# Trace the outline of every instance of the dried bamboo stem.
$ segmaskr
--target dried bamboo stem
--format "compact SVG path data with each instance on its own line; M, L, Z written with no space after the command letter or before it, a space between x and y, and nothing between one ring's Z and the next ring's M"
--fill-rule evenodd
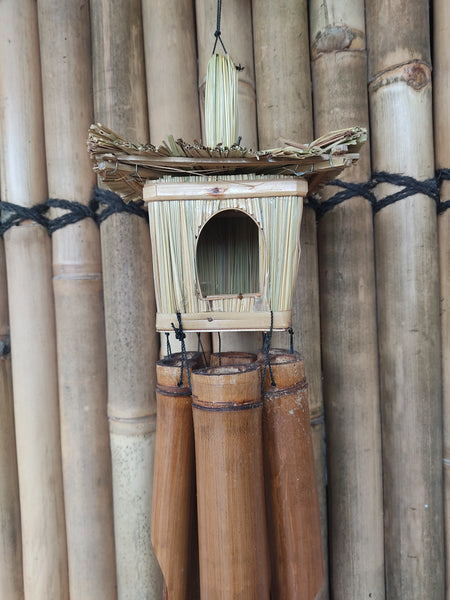
M446 584L446 599L450 599L450 235L450 210L446 209L438 218L441 317L442 353L443 424L444 502L445 528ZM450 133L450 117L448 109L448 99L450 95L450 48L448 42L450 31L450 4L442 0L435 0L433 21L434 41L433 87L434 109L435 159L437 169L450 169L450 149L448 143L448 137ZM449 201L450 196L450 181L443 181L441 189L441 202Z
M304 374L304 362L298 354L277 351L270 354L271 372L276 385L272 384L268 369L264 380L263 403L264 465L268 528L272 571L271 594L279 600L289 600L293 598L316 599L326 586L324 575L324 561L321 532L319 502L315 469L308 398L308 387ZM266 359L265 353L260 353L258 359L263 363Z
M195 470L194 441L192 415L192 400L186 366L182 355L175 355L157 362L157 392L158 414L155 454L154 484L152 510L152 540L156 555L162 570L167 597L171 600L185 600L192 595L191 577L193 572L198 569L191 552L193 540L197 538L197 532L193 530L195 505ZM190 352L188 356L189 370L203 366L201 354ZM181 386L179 383L182 367L183 375Z
M22 551L19 490L17 463L11 366L11 359L9 347L9 334L8 301L4 247L3 240L0 240L0 338L2 345L2 353L0 361L0 513L0 597L15 600L24 600L22 567Z
M253 3L253 22L256 83L258 102L258 134L261 147L270 147L277 144L279 139L287 136L297 141L313 139L313 125L309 55L307 1L284 0L280 3L259 0ZM309 399L321 516L323 548L327 549L327 514L325 488L324 436L320 344L319 289L316 220L313 210L306 204L303 212L300 237L302 247L298 274L292 309L292 323L295 347L304 356L306 376L309 386ZM288 335L275 333L273 337L272 346L288 347L289 343ZM283 94L278 92L282 80ZM281 102L283 110L276 110ZM290 100L288 105L282 97ZM273 95L277 97L275 105ZM328 595L327 589L323 597Z
M108 406L113 476L114 518L118 593L119 600L139 600L146 597L159 597L162 592L162 578L150 539L156 411L155 385L156 381L155 364L158 356L159 340L155 330L155 303L153 287L152 262L148 224L140 217L127 214L114 214L101 224L101 234L108 372ZM98 0L91 3L95 119L105 123L133 139L147 141L149 136L144 64L144 48L140 0Z
M51 243L47 233L40 225L28 221L5 234L6 259L8 276L15 420L22 532L23 572L25 598L32 600L46 600L50 597L68 600L67 563L59 421L53 293L51 282ZM0 4L0 54L2 58L0 85L2 98L1 125L3 200L27 206L44 202L47 194L36 3L29 0L15 2L9 0Z
M383 446L386 575L389 597L394 600L402 598L435 600L444 596L442 477L442 447L439 296L436 206L433 200L420 194L414 194L378 212L375 221L375 234ZM429 5L425 1L388 3L377 0L366 4L369 57L369 92L372 129L372 160L374 170L407 174L421 181L434 174L429 38ZM381 198L396 188L384 184L377 189L377 197ZM399 29L396 24L401 21L403 26Z
M336 207L320 220L318 230L324 399L327 418L327 433L330 569L331 587L334 598L361 598L372 594L380 599L384 597L384 570L381 441L380 425L372 207L364 198L355 198ZM315 125L315 137L333 128L353 122L368 127L368 102L366 88L366 68L364 2L314 1L310 5L310 25ZM347 170L342 179L349 181L367 181L370 177L369 147L367 145L357 166ZM324 189L321 194L325 200L336 188Z
M142 4L143 16L148 105L151 138L156 145L171 135L190 140L199 139L201 135L200 116L197 87L197 56L195 38L195 20L193 3L189 0L143 0ZM188 334L185 341L188 350L198 350L198 337L194 334ZM169 337L172 352L179 352L181 348L180 343L172 333ZM209 352L211 343L209 334L203 334L201 338L204 349ZM161 357L165 354L165 338L161 338Z
M269 570L264 497L262 433L259 366L255 363L251 365L212 367L193 372L192 377L194 430L197 480L197 497L199 532L200 588L202 597L230 599L267 600L269 596Z
M53 234L53 282L55 301L63 467L68 548L70 596L72 600L91 598L116 598L116 593L110 452L106 406L106 359L100 245L98 229L92 221L85 219L77 224L64 227ZM86 132L92 120L89 7L86 1L60 3L53 0L39 0L38 7L42 71L49 196L88 204L95 178L85 152Z

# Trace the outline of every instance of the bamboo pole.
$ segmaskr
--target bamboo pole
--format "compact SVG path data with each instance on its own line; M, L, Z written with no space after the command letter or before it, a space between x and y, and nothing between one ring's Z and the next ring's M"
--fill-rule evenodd
M24 592L27 600L68 599L67 561L59 426L54 309L51 278L51 242L44 228L33 221L26 221L21 225L10 230L4 235L9 293L8 298L11 330L12 370L21 516ZM1 126L3 200L27 207L44 202L47 194L36 3L29 0L9 1L0 3L0 54L2 58L0 85L2 99Z
M113 476L114 518L118 595L119 600L136 600L159 597L162 592L162 576L152 547L150 535L156 421L155 366L159 349L159 340L155 330L155 303L153 287L152 262L148 223L136 215L116 213L104 221L100 226L103 270L108 376L108 408ZM91 16L93 59L93 81L95 118L130 139L149 141L141 7L139 0L96 0L91 3Z
M241 65L244 69L239 72L238 91L238 111L239 117L238 134L241 138L241 145L254 149L258 147L256 116L256 106L255 79L253 57L253 40L251 14L251 0L231 0L223 4L221 14L221 25L222 39L227 50L236 65ZM202 114L204 113L204 101L207 65L211 55L215 40L214 34L217 22L217 0L195 0L196 16L198 59L199 98ZM257 333L227 332L220 335L220 342L217 334L213 334L213 350L217 352L220 346L223 351L239 351L256 352L261 344L261 336ZM220 43L215 50L222 52ZM202 122L204 136L204 122Z
M187 368L184 357L180 355L174 355L157 362L157 397L158 415L155 454L154 483L152 510L152 541L164 578L165 596L171 600L184 600L192 595L190 576L198 567L194 562L195 557L191 554L192 540L197 537L193 529L195 505L195 466L192 412L192 399ZM189 370L203 366L200 353L189 352L187 360Z
M0 597L15 600L23 600L22 549L21 534L19 489L14 421L14 413L9 332L8 301L4 247L3 240L0 240L0 345L1 349L0 366L0 515Z
M108 428L106 412L106 360L100 244L98 229L92 220L85 219L78 223L64 227L53 234L53 284L55 300L63 470L69 569L70 599L116 598L111 471ZM86 151L86 133L92 120L89 7L87 2L58 2L54 0L39 0L38 9L42 71L48 183L49 196L85 204L89 202L95 179Z
M334 598L384 597L384 567L381 450L373 231L372 207L368 201L360 197L345 202L334 208L321 218L318 228L323 384L327 421L327 445L330 569L331 587ZM368 103L366 85L366 67L364 1L321 2L314 0L310 5L310 24L315 137L348 124L357 124L368 128ZM362 151L357 165L347 170L342 179L353 182L366 182L371 176L368 144ZM325 201L337 188L325 189L321 193Z
M253 3L253 22L256 83L258 103L258 135L261 148L273 147L281 136L300 141L313 140L313 125L308 34L307 1L284 0L280 3L259 0ZM303 211L300 237L301 251L299 268L292 309L292 321L295 348L304 356L306 377L309 385L309 399L321 518L323 547L327 549L327 514L325 486L324 423L321 371L319 292L316 219L313 209L306 203ZM289 343L288 335L275 333L272 338L272 346L288 347ZM325 567L327 571L327 553L325 552ZM281 84L283 93L276 93ZM282 98L290 99L288 106ZM329 593L325 589L323 598Z
M265 514L262 443L262 432L259 366L255 363L250 365L215 367L199 370L192 373L193 411L197 483L197 498L201 597L216 599L268 600L270 583Z
M414 194L379 211L375 219L375 236L383 445L386 574L389 598L429 599L442 598L444 593L442 474L442 444L439 297L436 205L433 200L421 194ZM377 0L366 4L369 57L369 91L371 124L372 158L374 170L405 174L422 181L434 175L430 65L428 1L386 3ZM377 187L377 199L399 188L384 184Z
M142 4L147 85L148 109L151 139L154 144L158 144L172 134L175 139L181 138L191 142L201 137L201 130L197 88L197 55L196 51L194 6L192 0L143 0ZM196 334L187 334L185 342L187 349L194 351L199 350L199 341ZM173 353L181 351L180 343L173 334L169 334L169 341ZM209 334L202 334L201 340L204 350L208 353L211 343ZM161 357L165 354L166 339L161 336Z
M443 424L444 504L445 528L446 584L446 599L450 599L450 239L449 235L450 227L450 210L446 209L438 218L440 282L442 353ZM450 134L450 117L448 109L448 100L450 93L450 48L448 44L450 33L450 3L440 0L435 0L433 16L434 47L433 82L435 154L436 169L450 169L450 149L448 143L448 138ZM450 181L443 181L441 189L441 202L449 201L450 197Z
M311 431L307 384L304 371L304 360L296 353L281 353L277 351L269 355L271 373L266 368L263 395L263 418L264 464L268 530L272 571L271 593L274 598L288 600L295 598L315 600L326 585L324 574L324 559L322 545L319 503ZM260 353L257 358L263 363L266 359L265 353Z

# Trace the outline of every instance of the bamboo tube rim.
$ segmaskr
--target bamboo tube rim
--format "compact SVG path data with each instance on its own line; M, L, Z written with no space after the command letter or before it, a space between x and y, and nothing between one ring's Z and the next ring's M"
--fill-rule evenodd
M260 386L260 379L261 365L254 361L254 363L235 365L212 366L192 371L192 404L193 408L216 411L233 411L251 409L262 405Z

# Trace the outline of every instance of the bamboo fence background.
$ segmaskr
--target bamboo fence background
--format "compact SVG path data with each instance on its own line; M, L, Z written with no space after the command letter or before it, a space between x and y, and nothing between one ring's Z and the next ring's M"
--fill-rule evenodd
M360 187L353 196L321 216L312 202L304 208L301 233L302 251L293 310L294 345L305 361L328 584L321 599L450 599L449 403L450 399L450 272L448 182L442 182L439 217L431 194L436 192L435 169L450 170L448 99L450 75L450 13L447 0L344 1L226 0L222 8L221 36L235 63L244 66L238 77L242 144L255 148L274 147L281 137L305 143L332 129L362 124L370 130L359 164L344 174L346 183L365 184L375 172L409 175L415 183L428 181L428 191L417 185L395 204L379 208L385 197L399 190L399 182ZM0 596L13 600L161 598L162 582L150 542L150 526L156 407L156 360L166 347L154 332L155 310L148 225L139 216L121 213L107 217L98 231L90 218L48 234L34 215L4 233L0 257L0 337L12 340L0 361ZM159 143L170 134L191 141L201 138L205 69L214 44L217 2L213 0L75 0L4 0L0 4L0 136L2 221L9 220L8 202L28 209L55 197L88 206L95 180L86 153L87 128L96 119L132 141ZM261 343L258 334L223 335L222 351L257 351ZM319 204L323 209L339 188L325 187ZM271 345L288 348L288 334L275 334ZM187 346L197 351L198 341L194 333ZM52 208L51 219L66 212ZM209 351L208 334L201 339Z

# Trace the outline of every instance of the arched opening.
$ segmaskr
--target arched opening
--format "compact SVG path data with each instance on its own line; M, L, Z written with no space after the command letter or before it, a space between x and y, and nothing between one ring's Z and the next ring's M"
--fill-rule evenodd
M262 290L260 267L260 231L258 226L252 218L242 211L238 210L224 210L211 217L204 225L198 237L196 253L197 271L201 297L237 295L256 295L261 294Z

